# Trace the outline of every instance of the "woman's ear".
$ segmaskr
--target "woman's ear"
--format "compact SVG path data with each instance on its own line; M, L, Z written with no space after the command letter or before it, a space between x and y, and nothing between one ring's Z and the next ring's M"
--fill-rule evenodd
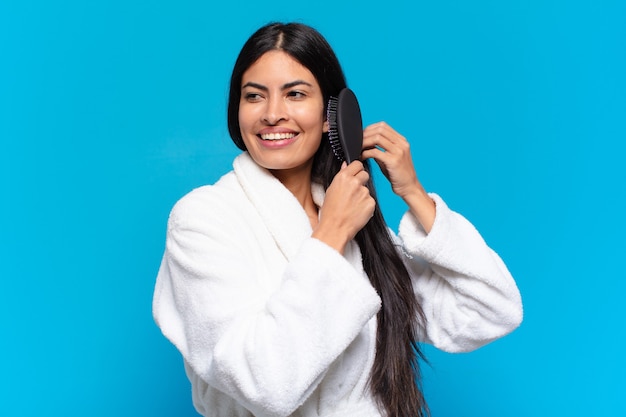
M323 133L327 133L329 129L329 125L328 121L324 121L323 124Z

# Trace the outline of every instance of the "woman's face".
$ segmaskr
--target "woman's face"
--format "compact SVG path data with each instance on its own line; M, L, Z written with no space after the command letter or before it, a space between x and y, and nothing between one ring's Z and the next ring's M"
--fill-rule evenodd
M318 83L311 72L288 54L279 50L265 52L242 76L242 89L238 117L243 140L249 153L258 164L270 170L299 170L304 168L310 170L314 155L320 145L322 133L327 131L327 124L324 120L324 104L323 95Z

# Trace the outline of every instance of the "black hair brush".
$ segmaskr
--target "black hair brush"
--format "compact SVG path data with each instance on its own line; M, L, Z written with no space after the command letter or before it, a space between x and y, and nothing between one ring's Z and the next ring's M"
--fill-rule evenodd
M341 161L345 161L349 164L360 157L362 151L363 139L363 134L362 119L359 105L355 95L349 88L344 88L339 92L338 97L330 97L327 109L327 119L329 126L328 136L333 151L336 157Z

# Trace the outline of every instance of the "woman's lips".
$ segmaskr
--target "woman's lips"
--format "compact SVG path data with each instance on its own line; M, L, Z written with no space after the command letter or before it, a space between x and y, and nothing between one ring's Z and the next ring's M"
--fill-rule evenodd
M288 133L264 133L258 135L261 145L268 148L277 148L287 146L296 141L299 134L295 132Z

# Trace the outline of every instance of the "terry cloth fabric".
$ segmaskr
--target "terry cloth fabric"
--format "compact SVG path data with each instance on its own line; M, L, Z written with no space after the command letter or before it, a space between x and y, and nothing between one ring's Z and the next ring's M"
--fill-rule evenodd
M154 291L153 314L164 335L180 350L192 388L193 402L199 413L207 417L257 416L329 417L334 416L381 416L367 385L375 353L376 317L381 301L363 270L361 254L355 241L348 245L343 255L313 237L309 220L296 198L270 173L256 164L246 152L236 158L232 170L213 185L198 188L179 200L169 217L165 251ZM436 203L436 220L428 235L410 213L405 214L394 238L411 275L414 290L428 321L421 340L449 352L471 351L514 330L523 319L520 293L502 260L485 243L474 227L463 216L450 210L438 195L430 194ZM324 189L314 184L314 202L323 204Z

